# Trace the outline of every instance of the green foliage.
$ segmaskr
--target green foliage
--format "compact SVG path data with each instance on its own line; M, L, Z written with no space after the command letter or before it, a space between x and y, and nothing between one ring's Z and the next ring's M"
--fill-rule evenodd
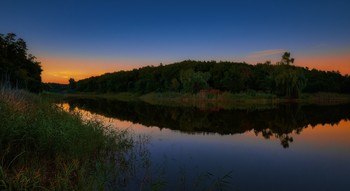
M2 90L0 93L0 119L1 123L0 130L0 190L36 190L45 189L52 190L93 190L106 188L116 172L122 171L120 164L123 164L123 171L126 174L128 166L124 165L127 162L125 156L133 146L133 141L126 132L116 131L107 131L108 129L100 123L95 121L82 121L81 117L79 113L68 113L38 97L38 96L21 91Z
M9 33L6 35L0 34L0 85L8 87L24 89L34 92L39 92L42 90L41 83L41 74L42 70L39 62L36 61L34 56L27 53L27 47L26 43L23 39L19 38L18 39L14 33Z
M298 98L302 92L310 93L315 92L325 92L350 93L350 84L349 76L343 76L337 72L326 72L313 69L304 68L291 65L295 60L288 51L282 55L281 61L274 64L268 62L251 65L244 63L187 60L177 63L166 65L144 67L130 71L124 71L109 73L99 76L81 80L76 83L76 90L83 92L93 92L102 93L109 92L114 93L125 92L129 92L145 94L152 92L184 92L194 94L206 89L213 89L235 93L244 92L252 90L265 93L272 93L281 96L292 98Z
M306 72L304 71L305 75L307 79L307 85L305 89L305 92L313 93L318 92L329 92L346 93L350 93L350 89L349 76L343 76L338 72L321 71L314 69L311 70Z
M249 85L251 79L252 81L252 71L250 66L246 64L235 64L230 66L224 71L224 75L221 80L221 84L225 91L226 90L232 92L237 92L244 91L250 88Z
M205 89L209 87L208 83L206 82L209 80L210 76L211 75L207 72L195 72L191 69L188 69L188 70L180 72L180 80L182 84L184 93L185 92L196 93L203 89Z
M285 52L282 56L282 58L280 62L278 62L274 69L273 80L274 78L274 86L277 94L283 96L285 96L291 98L299 98L303 89L305 88L307 80L306 79L304 75L304 72L302 68L291 66L290 64L294 62L294 58L291 58L289 52Z
M283 96L294 98L299 98L303 89L305 88L306 84L306 79L303 73L302 69L287 65L280 65L276 67L274 78L274 79L276 91L277 94Z
M269 92L269 93L273 91L274 78L273 74L275 66L271 65L271 63L269 62L267 62L263 64L257 64L254 68L254 84L253 86L256 91L262 91Z

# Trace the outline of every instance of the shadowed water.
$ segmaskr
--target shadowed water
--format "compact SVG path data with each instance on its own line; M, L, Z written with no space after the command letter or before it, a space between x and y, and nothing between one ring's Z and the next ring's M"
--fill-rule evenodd
M86 115L92 115L101 119L106 123L117 127L130 129L137 135L150 135L149 151L150 165L139 174L140 178L124 190L146 190L151 187L155 190L225 190L350 190L350 183L348 179L350 175L350 125L350 105L328 106L314 106L280 105L273 109L263 110L229 110L205 111L194 108L183 108L155 106L140 102L124 102L101 99L65 99L66 106L73 110L77 110Z

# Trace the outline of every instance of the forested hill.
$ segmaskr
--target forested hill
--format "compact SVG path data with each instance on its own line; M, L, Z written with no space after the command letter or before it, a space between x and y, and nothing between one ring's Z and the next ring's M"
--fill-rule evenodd
M213 89L232 92L256 91L272 93L280 96L297 97L303 92L327 92L350 93L350 77L341 75L339 72L328 72L298 67L292 65L294 59L290 58L290 53L285 53L282 58L281 62L274 64L267 62L263 64L251 65L243 63L205 61L198 61L188 60L168 65L148 66L130 71L120 71L86 79L75 82L71 80L71 84L77 91L86 92L98 92L102 93L111 92L133 92L142 93L171 91L176 92L185 92L196 93L204 89Z

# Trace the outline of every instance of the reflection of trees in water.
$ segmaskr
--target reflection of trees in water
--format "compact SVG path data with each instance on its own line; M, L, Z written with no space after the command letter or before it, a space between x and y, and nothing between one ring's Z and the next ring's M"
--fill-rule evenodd
M318 124L337 124L343 119L350 119L350 109L349 105L330 106L299 106L295 104L287 105L280 105L277 109L263 110L238 110L204 111L195 108L175 107L168 107L151 105L141 102L123 102L114 100L98 99L68 99L67 102L73 107L82 108L89 111L109 117L117 118L121 120L126 120L135 123L139 123L145 126L156 126L160 128L168 128L173 130L177 130L188 133L208 133L231 134L243 133L247 131L254 131L256 135L261 134L264 138L269 139L273 137L280 139L282 146L286 148L293 140L292 133L298 134L309 125L314 127Z
M293 137L291 137L291 133L299 134L302 130L308 126L309 122L305 117L305 114L312 111L309 111L308 108L301 108L297 105L280 105L278 109L263 111L266 113L262 115L263 118L259 122L264 125L260 126L258 124L254 124L254 131L257 136L260 132L264 138L269 139L273 137L280 139L282 146L285 148L289 147L289 143L293 142ZM255 121L257 119L251 118L250 120Z

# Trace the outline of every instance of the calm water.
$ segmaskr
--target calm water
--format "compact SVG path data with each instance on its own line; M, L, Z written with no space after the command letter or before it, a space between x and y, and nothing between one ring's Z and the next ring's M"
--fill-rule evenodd
M161 188L167 190L239 190L350 190L350 105L332 106L311 106L281 105L274 109L257 111L251 110L235 110L203 111L193 108L181 108L152 106L144 103L132 102L109 101L101 99L68 99L63 107L81 111L87 117L98 118L106 123L122 129L129 129L136 135L147 135L151 138L148 146L150 166L138 173L145 175L143 180L152 183L154 189ZM138 179L125 188L125 190L145 190Z

